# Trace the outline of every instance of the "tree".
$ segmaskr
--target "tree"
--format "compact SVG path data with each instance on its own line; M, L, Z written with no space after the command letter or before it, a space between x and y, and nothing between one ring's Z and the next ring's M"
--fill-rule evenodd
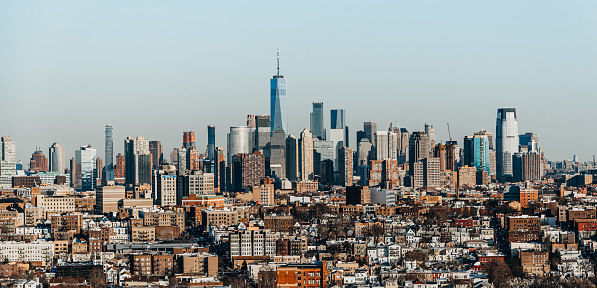
M250 286L244 277L237 276L225 275L222 280L223 280L223 284L226 286L229 286L233 288L249 288Z
M483 265L488 276L488 280L497 288L507 288L511 287L510 282L512 277L512 273L507 265L502 260L493 259Z
M405 254L404 258L407 260L415 260L419 262L423 262L427 260L427 254L420 250L416 249Z
M89 282L91 287L94 288L101 288L106 287L106 276L104 270L103 272L103 267L100 267L92 269L88 277Z

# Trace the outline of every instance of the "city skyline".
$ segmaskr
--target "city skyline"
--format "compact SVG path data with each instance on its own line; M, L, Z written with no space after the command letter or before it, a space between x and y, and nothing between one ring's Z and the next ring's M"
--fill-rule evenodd
M309 11L294 4L245 4L250 11L264 10L245 20L257 20L259 13L288 11L295 8L316 19L315 24L328 23L324 13L344 24L319 25L327 28L320 32L311 26L295 27L300 19L290 16L275 27L259 22L238 28L235 12L221 20L214 18L225 14L218 4L211 3L203 9L215 15L202 18L172 6L164 10L179 15L181 19L146 29L163 29L155 35L136 34L127 40L128 33L152 21L152 17L141 15L137 23L129 23L125 16L111 12L107 6L95 13L85 12L90 7L82 3L47 11L45 2L34 8L15 3L0 11L8 25L0 29L0 35L9 45L1 47L0 90L3 106L0 130L17 143L17 159L25 163L38 145L45 152L55 141L63 144L66 159L71 159L80 145L91 144L101 150L104 142L103 126L114 124L115 153L123 153L122 139L142 135L148 139L162 141L165 153L180 145L180 133L188 130L197 132L197 146L202 154L207 144L207 125L216 125L216 146L225 147L227 127L243 125L247 114L270 114L268 78L275 74L275 48L282 50L284 75L292 84L288 93L288 134L296 135L309 126L312 101L324 102L326 120L331 109L346 109L348 116L346 126L353 127L350 146L355 147L354 135L363 122L371 120L383 128L398 119L399 125L411 131L423 131L425 122L435 126L436 142L449 140L445 123L450 123L453 140L461 142L464 137L484 128L494 133L496 108L514 107L518 110L520 135L529 132L541 135L541 145L549 160L571 159L576 153L581 161L590 161L595 153L591 144L597 140L595 133L588 133L586 141L579 141L572 148L555 130L579 134L585 130L579 123L589 123L596 90L591 80L596 76L592 68L597 60L592 55L597 43L587 41L594 20L586 13L596 4L585 1L585 10L547 1L542 7L522 3L518 13L491 4L469 3L467 11L458 11L463 6L440 3L422 20L401 12L397 18L390 11L423 11L425 5L384 3L384 9L355 5L346 7L346 14L334 13L331 4L324 4L319 11ZM183 32L198 32L205 37L206 45L196 50L198 43L168 32L178 28ZM221 34L205 34L202 24L224 21ZM175 123L160 117L144 117L147 112L168 114L164 107L174 107ZM122 43L118 49L103 46L101 51L92 45L102 38ZM10 27L25 24L27 38L17 39ZM31 134L27 129L49 120L60 125L45 125L46 129ZM352 24L346 21L359 11L370 21ZM33 18L57 17L65 20L46 26ZM102 18L102 12L114 16L114 23L94 22ZM150 5L142 9L151 15L164 7ZM218 79L235 78L235 85L223 85ZM551 23L550 15L561 11L558 24ZM527 20L525 11L535 11L535 22ZM75 23L83 23L87 33L73 37L82 31ZM42 45L49 36L57 38L51 44ZM152 48L142 48L146 42L159 44ZM124 6L122 11L131 11L139 7ZM509 19L518 25L505 24L501 19ZM524 42L530 34L534 37L532 43ZM36 117L22 117L25 110ZM449 13L462 17L454 22ZM75 46L63 52L63 44ZM246 45L227 45L235 40ZM380 17L372 17L373 11L381 13ZM80 38L89 42L72 42ZM336 37L321 38L330 33ZM170 76L164 71L177 72Z

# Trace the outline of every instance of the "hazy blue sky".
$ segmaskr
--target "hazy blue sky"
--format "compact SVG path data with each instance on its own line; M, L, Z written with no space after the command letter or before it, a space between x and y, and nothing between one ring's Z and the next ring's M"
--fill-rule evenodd
M394 119L410 131L422 130L425 122L435 125L437 140L448 140L446 123L450 122L453 138L461 142L463 137L483 128L495 132L496 111L500 107L517 107L520 133L531 131L541 135L540 144L549 160L570 159L577 153L584 162L596 154L595 111L597 107L597 16L597 1L441 1L59 1L1 1L0 9L0 135L11 135L17 143L17 157L27 165L35 146L41 146L45 154L56 140L65 146L67 158L72 157L76 148L88 142L99 150L98 155L103 157L105 123L114 125L115 152L122 152L124 137L142 135L149 139L163 141L167 160L172 148L181 146L183 130L196 130L198 148L205 150L208 124L217 125L217 146L224 146L229 125L244 125L247 114L269 114L269 79L275 73L276 47L281 51L281 71L288 80L288 127L293 135L308 127L312 101L323 101L329 128L329 109L345 108L352 141L365 120L377 121L379 130L385 130Z

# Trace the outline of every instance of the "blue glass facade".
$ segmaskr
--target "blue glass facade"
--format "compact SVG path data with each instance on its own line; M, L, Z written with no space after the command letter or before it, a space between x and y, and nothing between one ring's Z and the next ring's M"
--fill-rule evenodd
M344 109L334 109L332 110L331 111L331 129L344 129L345 127L345 113Z
M270 101L271 107L270 111L271 115L271 132L278 131L282 131L287 132L287 117L286 102L287 98L286 93L286 80L280 75L275 75L270 81L271 94Z
M208 158L210 161L214 161L216 157L215 155L216 151L215 140L215 126L211 125L209 125L208 128Z
M489 139L485 136L480 136L477 135L473 136L469 136L465 137L464 142L464 165L473 166L477 168L477 171L485 171L490 173L489 148Z
M77 190L82 191L92 191L95 189L96 183L95 179L97 178L96 161L96 150L89 145L85 145L75 152L76 168L76 184Z

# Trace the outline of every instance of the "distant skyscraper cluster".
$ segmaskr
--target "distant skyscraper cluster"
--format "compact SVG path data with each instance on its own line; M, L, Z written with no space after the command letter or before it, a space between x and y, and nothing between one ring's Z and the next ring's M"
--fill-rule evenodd
M96 149L89 145L81 146L67 165L63 146L59 142L52 143L47 156L38 148L31 155L28 172L24 173L16 161L16 145L9 136L2 137L0 149L0 188L13 186L13 178L21 173L23 177L36 177L33 186L46 181L60 182L64 179L78 191L92 191L101 186L122 185L126 187L127 197L152 197L159 205L174 205L194 195L216 193L225 191L248 192L255 185L273 185L283 190L291 187L374 186L389 190L399 186L418 188L447 187L456 190L476 185L486 185L492 182L531 181L542 179L545 159L540 147L538 135L531 133L519 135L516 110L512 108L498 108L495 135L487 130L482 130L464 138L461 144L451 138L447 141L436 141L434 125L425 123L421 130L410 132L396 121L387 126L371 121L363 122L363 129L355 133L357 146L350 148L350 132L347 122L347 110L340 108L329 110L329 122L325 122L324 102L313 101L309 127L294 135L289 133L288 125L287 80L280 72L278 52L276 73L270 80L270 115L247 114L246 126L229 126L226 145L216 146L216 126L208 125L205 135L207 148L197 147L196 137L203 137L193 131L183 131L181 144L164 157L164 148L161 141L145 139L142 135L135 138L127 137L124 141L123 152L114 157L113 126L105 125L104 159L98 157Z

